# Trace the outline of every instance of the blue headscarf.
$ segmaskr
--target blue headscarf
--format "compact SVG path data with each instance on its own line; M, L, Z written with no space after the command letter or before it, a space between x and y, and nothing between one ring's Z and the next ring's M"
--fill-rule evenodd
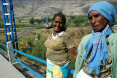
M84 59L86 59L92 48L92 50L91 55L88 65L89 69L86 71L91 74L93 70L94 70L96 74L99 74L100 72L100 65L104 64L105 66L105 60L109 61L108 60L109 58L109 54L107 45L106 40L106 36L110 35L112 31L112 29L107 23L107 25L103 31L101 32L96 32L92 30L93 35L87 42L85 48L85 52L86 52L84 56ZM109 3L105 1L101 1L99 2L98 2L92 5L89 9L88 13L89 15L89 12L93 10L97 11L103 15L106 19L112 23L116 20L116 16L115 7ZM92 47L92 45L93 46L93 50Z
M98 2L94 4L89 8L88 14L89 16L89 12L93 10L97 11L103 15L106 19L112 23L116 20L116 11L114 6L108 2L104 1L99 1L101 2Z

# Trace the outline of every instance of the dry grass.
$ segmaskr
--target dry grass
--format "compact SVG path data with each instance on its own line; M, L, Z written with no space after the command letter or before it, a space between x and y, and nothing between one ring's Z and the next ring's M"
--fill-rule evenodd
M76 47L77 48L82 38L86 35L90 33L91 33L91 28L90 27L88 28L69 28L65 31L68 33L73 37Z

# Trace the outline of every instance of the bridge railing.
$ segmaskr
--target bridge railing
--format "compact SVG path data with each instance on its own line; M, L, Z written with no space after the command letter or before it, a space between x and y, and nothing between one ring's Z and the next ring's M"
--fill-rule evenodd
M0 48L0 50L6 54L7 56L8 54L8 53L4 51L4 50ZM5 46L3 47L8 47L5 45L0 43L0 45Z
M37 76L41 78L45 78L45 77L41 75L29 67L24 64L20 61L14 57L14 51L18 53L28 57L44 64L45 64L46 61L36 57L30 55L25 53L12 48L12 42L10 40L8 43L7 41L7 46L3 44L0 43L0 45L5 46L3 47L7 47L7 49L8 53L4 51L4 50L0 48L1 52L2 51L9 56L9 62L10 60L11 64L15 64L15 62L17 62L23 66ZM70 70L70 74L72 74L73 76L74 70ZM14 60L15 60L15 61L14 62Z

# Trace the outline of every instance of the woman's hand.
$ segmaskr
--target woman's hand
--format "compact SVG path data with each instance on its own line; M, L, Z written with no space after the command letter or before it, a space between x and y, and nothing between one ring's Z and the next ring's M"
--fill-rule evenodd
M73 47L74 48L70 48L69 51L70 54L72 58L76 61L77 53L76 49Z
M46 61L45 64L46 66Z

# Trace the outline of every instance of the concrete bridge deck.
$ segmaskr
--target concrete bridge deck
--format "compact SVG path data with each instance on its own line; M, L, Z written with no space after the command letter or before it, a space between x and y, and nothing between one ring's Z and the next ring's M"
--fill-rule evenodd
M18 71L11 63L0 54L0 78L26 78L23 74Z

